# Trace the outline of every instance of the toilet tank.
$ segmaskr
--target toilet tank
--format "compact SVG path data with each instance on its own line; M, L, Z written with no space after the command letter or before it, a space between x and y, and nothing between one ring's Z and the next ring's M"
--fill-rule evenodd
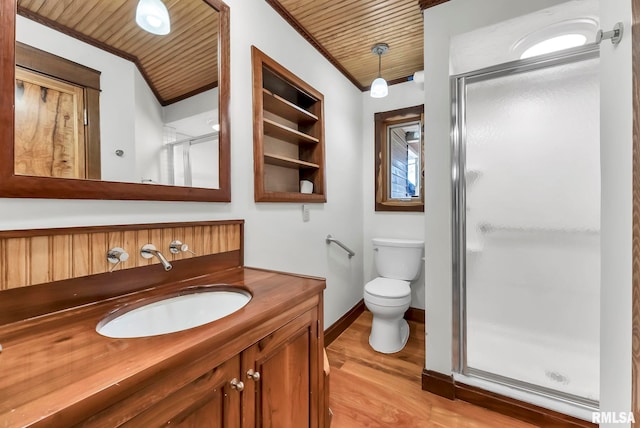
M404 239L378 238L372 239L374 252L374 264L379 275L386 278L397 279L409 281L416 279L420 273L423 263L422 259L424 247L424 241Z

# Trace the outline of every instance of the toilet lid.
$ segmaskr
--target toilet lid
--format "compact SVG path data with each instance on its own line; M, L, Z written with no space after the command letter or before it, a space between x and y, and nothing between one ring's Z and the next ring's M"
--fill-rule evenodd
M379 277L365 284L365 292L376 296L388 298L402 298L411 294L409 281L393 279Z

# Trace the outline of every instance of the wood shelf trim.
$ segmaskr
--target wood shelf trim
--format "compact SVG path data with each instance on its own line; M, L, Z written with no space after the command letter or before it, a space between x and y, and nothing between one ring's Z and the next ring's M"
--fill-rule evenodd
M323 194L311 193L313 194L305 194L297 192L264 192L260 197L256 199L256 202L280 202L311 203L322 203L326 202L326 196Z
M264 109L293 122L302 122L311 123L316 122L320 119L310 112L296 105L263 87L263 97Z
M278 166L294 169L318 169L321 167L316 164L304 161L275 154L265 153L264 156L265 163Z
M324 96L257 48L252 45L253 99L254 170L254 201L261 202L322 203L327 201L326 193L324 131ZM298 191L298 180L308 180L312 182L314 194L303 194Z
M304 143L318 143L319 139L288 127L266 118L263 119L264 127L264 133L267 135L290 142L299 144Z

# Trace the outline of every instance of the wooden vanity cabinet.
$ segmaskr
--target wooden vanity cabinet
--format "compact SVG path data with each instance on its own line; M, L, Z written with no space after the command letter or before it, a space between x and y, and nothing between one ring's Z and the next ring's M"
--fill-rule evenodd
M320 406L319 387L321 368L319 361L318 330L318 319L316 311L309 311L290 322L286 325L253 345L242 353L242 365L245 387L242 397L243 419L243 427L297 428L302 427L317 428Z
M240 365L240 357L236 356L221 365L207 372L169 396L165 398L121 426L134 428L143 427L157 427L167 425L178 427L211 428L240 428L241 412L241 393L238 389L233 387L230 381L235 379L234 385L237 385Z
M308 300L298 314L289 311L288 319L260 339L226 361L213 368L206 363L216 356L214 351L179 368L170 370L161 377L144 386L140 386L124 399L88 419L77 426L96 427L156 427L168 425L180 427L215 428L219 427L232 428L318 428L322 426L324 399L322 392L322 341L319 337L318 321L321 305L310 307ZM250 337L254 334L249 330L245 334Z

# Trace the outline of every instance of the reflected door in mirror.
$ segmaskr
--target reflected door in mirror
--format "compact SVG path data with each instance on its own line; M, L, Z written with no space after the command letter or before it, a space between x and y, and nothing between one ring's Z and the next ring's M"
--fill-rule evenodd
M15 146L15 174L71 178L85 178L84 139L84 100L82 88L40 74L17 68L16 73L15 109L16 113Z

